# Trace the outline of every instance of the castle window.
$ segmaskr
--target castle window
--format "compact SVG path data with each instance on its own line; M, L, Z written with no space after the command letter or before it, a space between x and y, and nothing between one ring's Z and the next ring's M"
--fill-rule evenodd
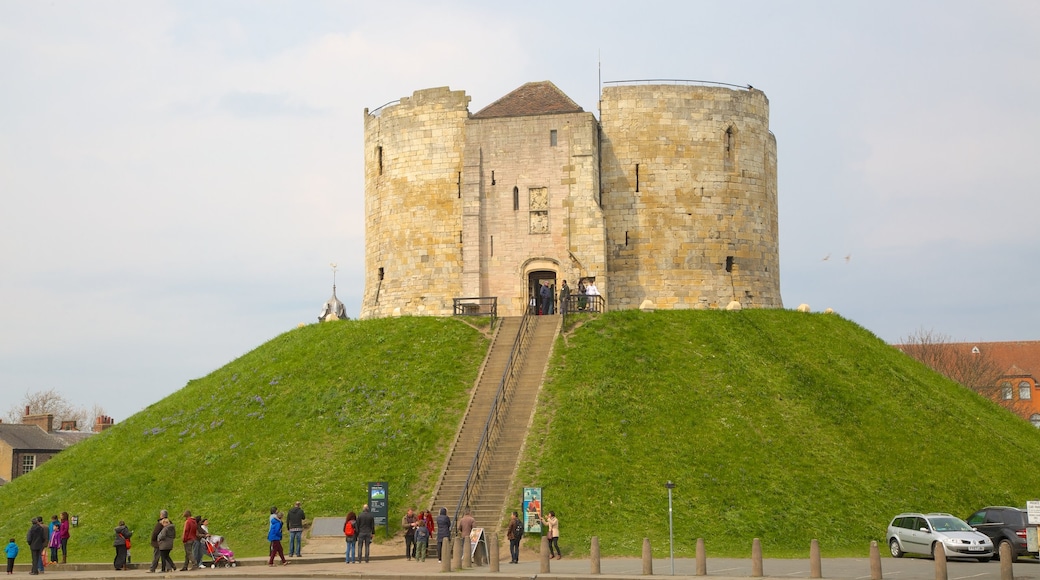
M733 142L733 127L728 127L725 133L725 139L724 141L725 151L728 157L732 150Z
M1031 424L1035 427L1040 428L1040 414L1035 414L1031 415L1030 420Z
M529 205L530 209L529 220L529 234L544 234L549 233L548 208L548 190L546 187L529 189Z
M550 130L550 146L555 147L557 146L558 141L557 130L553 129L554 130Z
M495 173L493 169L491 172L491 185L495 185L496 184Z
M726 259L725 268L726 272L732 273L734 264L734 257L732 256L727 256Z
M461 198L461 172L457 172L457 194L458 198Z
M22 455L22 469L21 473L26 474L34 470L36 465L36 455Z
M519 192L518 187L515 186L513 189L513 207L514 211L518 211L519 207Z
M381 281L384 279L384 268L379 266L378 271L378 280Z
M1001 398L1004 400L1013 400L1013 390L1011 384L1007 382L1001 384Z
M490 235L490 256L494 257L494 237Z
M1019 400L1027 400L1031 399L1031 384L1027 381L1021 381L1018 386L1019 388Z
M637 162L637 164L635 164L635 191L639 193L639 172L640 166Z
M383 147L378 145L377 151L378 174L381 175L383 174Z

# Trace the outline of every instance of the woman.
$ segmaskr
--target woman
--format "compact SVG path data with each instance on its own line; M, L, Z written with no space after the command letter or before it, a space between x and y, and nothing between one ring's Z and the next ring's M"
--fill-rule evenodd
M442 557L443 547L443 540L450 537L451 521L447 513L446 508L442 507L438 516L436 517L438 560L440 562Z
M285 558L281 542L283 535L283 514L276 511L276 508L272 508L272 514L270 518L270 526L268 536L268 540L270 544L269 559L268 566L274 566L274 556L278 555L283 566L288 565L289 561Z
M176 536L176 529L168 517L161 519L162 528L157 537L157 544L160 554L160 558L162 565L162 572L175 571L177 568L170 555Z
M132 531L126 526L124 521L120 520L117 527L114 528L115 536L113 544L115 549L114 570L126 570L127 551L129 547L129 540L132 535Z
M67 544L70 537L69 528L69 514L63 511L61 514L61 518L59 527L61 554L61 564L65 564L67 556Z
M554 511L549 511L548 516L545 520L545 523L548 529L547 532L547 536L549 543L550 559L554 559L554 553L556 559L562 559L562 553L559 547L558 541L559 535L559 523Z
M345 562L348 564L357 563L356 550L358 535L356 516L355 512L351 511L346 516L344 527L344 531L346 542Z

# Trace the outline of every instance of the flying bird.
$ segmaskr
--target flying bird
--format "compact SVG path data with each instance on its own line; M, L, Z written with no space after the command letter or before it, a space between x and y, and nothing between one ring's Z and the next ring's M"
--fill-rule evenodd
M823 257L821 261L827 261L830 259L831 255L829 252L825 257Z
M848 263L851 261L851 254L852 253L848 254L844 257L845 262Z

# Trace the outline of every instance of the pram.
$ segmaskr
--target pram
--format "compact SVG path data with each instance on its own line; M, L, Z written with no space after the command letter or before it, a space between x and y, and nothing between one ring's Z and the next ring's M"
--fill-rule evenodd
M237 563L234 558L234 554L227 546L222 536L216 535L210 535L203 539L207 553L212 560L211 567L236 567ZM206 565L200 563L201 567Z

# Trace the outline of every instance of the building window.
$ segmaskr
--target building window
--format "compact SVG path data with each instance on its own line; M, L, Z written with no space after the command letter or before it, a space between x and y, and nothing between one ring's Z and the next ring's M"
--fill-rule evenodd
M22 455L22 469L21 473L26 474L34 470L36 465L36 459L35 455Z
M1003 400L1013 400L1013 392L1012 385L1007 382L1001 384L1001 396Z
M1027 400L1031 399L1031 384L1027 381L1023 381L1018 384L1019 390L1019 399L1023 400Z
M378 176L383 174L383 147L378 145L377 150Z
M513 189L513 207L514 211L518 211L519 207L519 192L518 187L515 186Z
M1040 428L1040 414L1032 414L1030 418L1030 420L1031 424L1035 427Z
M558 142L557 130L553 129L554 130L550 130L550 146L555 147L557 146Z

